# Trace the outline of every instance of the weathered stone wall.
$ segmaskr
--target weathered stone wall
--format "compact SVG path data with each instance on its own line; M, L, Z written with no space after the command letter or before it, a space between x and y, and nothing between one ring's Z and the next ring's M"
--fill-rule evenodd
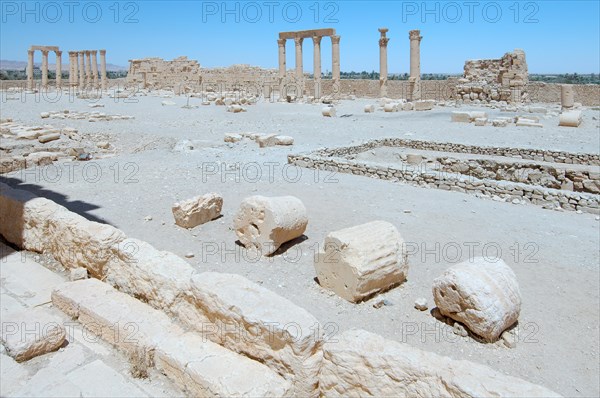
M140 85L144 88L154 88L158 89L168 87L173 87L183 83L192 85L196 85L200 83L200 64L195 60L189 60L187 57L183 56L170 61L166 61L160 58L150 58L131 60L127 78L127 83L133 85Z
M402 181L414 185L468 193L490 197L497 196L505 200L529 203L550 209L579 210L591 213L600 213L600 195L596 194L600 186L600 170L593 172L572 171L560 173L555 169L534 168L526 172L508 162L506 168L495 165L494 174L490 165L484 170L478 162L440 159L442 170L430 170L419 165L393 166L351 159L352 155L383 146L396 147L405 147L423 150L502 156L567 164L600 165L600 157L595 154L575 154L564 152L494 147L482 147L459 144L404 140L400 139L383 139L368 142L362 145L320 150L312 153L288 155L288 163L303 167L328 170L394 181ZM558 184L584 192L576 192L572 190L549 188ZM533 178L536 173L540 173L539 178ZM505 177L510 181L498 178ZM543 179L546 183L540 184Z

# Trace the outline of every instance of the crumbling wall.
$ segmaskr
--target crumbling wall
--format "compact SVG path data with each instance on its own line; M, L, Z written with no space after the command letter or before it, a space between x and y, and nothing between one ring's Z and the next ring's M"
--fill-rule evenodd
M526 87L528 83L528 71L525 53L522 49L516 49L511 53L506 53L501 59L469 60L465 62L463 79L459 79L457 87L457 94L467 103L474 101L489 102L493 100L498 101L505 101L513 103L527 102L530 98Z
M130 60L130 66L127 77L127 84L132 85L138 85L144 88L154 88L156 89L169 87L170 88L183 84L188 84L195 85L200 83L200 64L195 60L189 60L187 57L183 56L170 61L167 61L160 58L149 58Z

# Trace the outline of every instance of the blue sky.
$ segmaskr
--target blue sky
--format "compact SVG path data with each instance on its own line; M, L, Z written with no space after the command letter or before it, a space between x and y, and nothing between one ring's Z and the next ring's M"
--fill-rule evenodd
M1 1L0 59L26 61L28 46L33 45L59 45L64 52L63 63L68 62L67 50L107 48L107 62L127 67L129 59L154 56L170 59L183 55L199 61L202 66L213 67L242 63L272 68L278 66L277 36L280 31L300 30L333 27L341 37L341 71L379 70L378 27L389 27L388 63L390 73L403 73L409 70L409 29L420 29L423 37L421 45L421 73L461 73L466 59L499 58L506 52L519 48L525 49L530 73L600 73L600 1L370 1L208 1ZM331 70L331 41L325 37L322 42L323 71ZM312 40L304 40L304 71L312 71ZM294 43L287 41L287 67L294 68ZM36 54L36 63L42 56Z

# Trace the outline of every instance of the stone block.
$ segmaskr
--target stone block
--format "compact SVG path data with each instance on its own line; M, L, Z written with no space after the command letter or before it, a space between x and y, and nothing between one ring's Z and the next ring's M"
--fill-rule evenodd
M433 109L435 102L434 100L420 100L414 102L414 110L417 111L424 111Z
M61 135L60 133L52 133L48 134L45 134L38 137L38 141L41 143L45 143L56 140L60 139Z
M352 303L359 302L371 297L379 292L387 290L405 281L408 273L408 262L403 240L396 228L390 223L383 221L375 221L329 233L325 239L322 250L317 254L315 261L315 268L320 285Z
M451 116L451 122L470 123L471 119L469 112L452 111Z
M233 143L241 141L243 138L240 134L228 133L226 133L224 137L224 142Z
M292 196L272 197L267 197L256 195L243 200L234 219L234 228L240 241L246 248L256 250L265 255L272 254L284 243L302 236L308 223L305 205L297 198Z
M181 257L166 251L159 251L146 242L135 239L127 239L112 247L112 255L108 264L105 281L123 292L139 298L150 305L172 315L175 306L179 300L189 289L190 278L194 271L191 265Z
M375 105L371 104L369 105L365 105L364 110L365 113L374 113L375 111Z
M442 314L466 325L472 332L490 342L496 341L503 331L515 323L518 319L521 307L521 296L517 280L513 271L500 258L493 262L481 257L455 265L449 268L439 277L434 280L432 289L435 302Z
M39 308L30 308L15 312L3 313L2 320L1 339L6 349L7 354L19 362L25 361L30 359L56 350L62 346L65 340L66 332L61 319L51 315L48 311L48 309Z
M324 359L319 378L321 396L332 397L358 397L365 396L365 392L374 397L515 397L559 397L556 393L541 386L530 383L524 380L499 373L488 367L470 361L456 360L418 349L407 344L385 339L381 336L361 330L353 329L336 336L336 342L327 342L324 346Z
M193 228L197 226L213 220L221 215L223 200L222 196L216 193L209 193L194 198L176 203L172 206L172 210L176 224L184 228Z
M180 386L184 386L191 396L202 397L279 397L286 396L291 386L290 382L263 364L229 350L195 333L186 333L180 336L167 337L157 348L155 355L156 368Z
M305 310L271 291L239 275L208 272L194 275L192 279L192 295L194 312L185 317L191 327L200 328L204 336L227 348L251 358L255 358L292 382L291 395L297 396L314 397L318 396L318 374L322 359L323 332L317 320Z

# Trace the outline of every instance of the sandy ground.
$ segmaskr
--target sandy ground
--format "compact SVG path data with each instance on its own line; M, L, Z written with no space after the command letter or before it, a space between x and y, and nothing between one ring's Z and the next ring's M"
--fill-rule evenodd
M226 113L224 107L202 106L197 109L182 109L186 98L171 98L177 106L160 106L164 98L140 97L134 104L107 98L100 100L106 106L96 111L134 115L134 120L94 123L72 120L40 120L39 112L65 109L89 111L87 100L34 101L30 95L25 101L2 101L2 116L26 123L77 127L81 132L109 134L116 156L79 163L59 161L58 166L11 173L8 182L56 201L90 219L110 223L129 235L182 256L193 253L190 263L199 269L241 274L304 307L319 319L331 339L348 328L360 328L456 359L468 359L545 386L567 396L598 396L600 301L599 291L600 223L595 215L552 211L533 206L521 206L487 200L460 193L422 188L362 177L286 166L288 153L309 151L326 146L344 146L375 138L396 137L471 144L538 148L598 154L600 141L599 110L585 110L584 124L578 129L558 127L558 117L543 119L544 129L512 126L499 128L450 123L451 108L440 107L432 111L364 114L363 107L374 100L346 101L337 106L337 118L323 118L320 113L321 105L272 103L259 103L240 114ZM450 327L413 308L415 299L425 297L433 309L431 282L449 266L478 255L499 255L514 269L520 283L523 305L518 327L520 337L515 349L480 342L453 334ZM409 279L401 286L367 302L355 305L325 291L314 281L313 257L327 232L379 219L395 224L411 249ZM292 243L282 254L257 260L237 245L231 222L242 198L257 194L269 196L294 195L301 199L309 211L309 225L304 238ZM224 196L223 217L189 231L175 226L170 208L175 201L213 191ZM289 134L297 140L293 147L259 148L252 140L234 144L223 143L223 133L251 132ZM184 139L193 141L194 150L176 150ZM382 297L390 304L377 309L372 304ZM516 115L489 109L490 115ZM199 104L201 100L191 99L190 104Z

